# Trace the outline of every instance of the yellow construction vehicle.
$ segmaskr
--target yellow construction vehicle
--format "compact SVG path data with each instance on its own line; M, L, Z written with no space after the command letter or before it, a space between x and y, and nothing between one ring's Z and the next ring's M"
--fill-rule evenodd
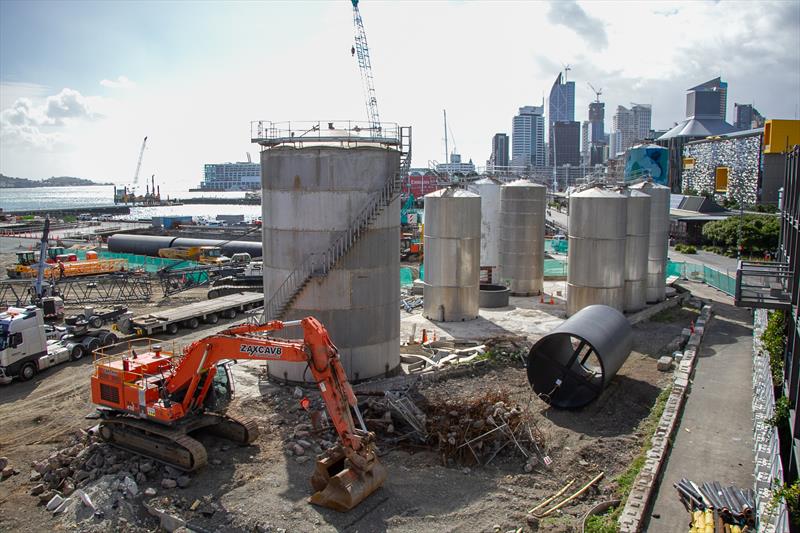
M159 249L158 253L159 257L165 258L187 260L195 261L203 264L222 265L230 262L230 258L222 255L221 248L216 246L176 246L178 247L165 248Z
M95 275L126 270L127 261L120 259L102 259L84 260L70 259L71 254L63 254L62 260L53 262L45 261L43 272L43 277L51 280L69 277ZM8 277L17 279L38 277L38 259L33 251L17 252L17 263L6 268Z

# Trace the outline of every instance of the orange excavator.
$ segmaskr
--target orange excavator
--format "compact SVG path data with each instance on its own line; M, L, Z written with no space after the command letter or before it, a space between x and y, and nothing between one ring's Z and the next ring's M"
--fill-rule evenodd
M380 487L387 476L387 471L377 458L374 433L367 431L357 405L357 399L348 381L334 346L324 326L313 317L295 321L237 325L190 344L180 353L166 352L151 339L137 351L134 345L126 353L109 356L97 351L91 383L92 401L97 405L100 417L99 434L102 439L116 446L160 461L186 471L196 470L207 463L205 447L190 434L202 429L243 444L251 443L257 438L258 428L254 420L238 418L225 413L234 393L230 365L237 360L289 361L306 364L318 386L339 439L336 445L319 456L311 482L314 492L310 502L340 511L350 510ZM268 332L281 330L291 326L302 326L303 340L287 340L270 337ZM354 424L352 412L358 417L360 429Z

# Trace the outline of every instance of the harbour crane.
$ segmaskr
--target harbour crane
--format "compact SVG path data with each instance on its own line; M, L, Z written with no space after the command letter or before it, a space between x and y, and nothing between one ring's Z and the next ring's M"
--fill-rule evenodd
M144 152L148 136L145 136L142 143L134 177L132 187L132 192L134 195L138 184L138 180L142 162Z
M598 90L597 88L596 90L592 84L587 82L587 83L592 90L596 95L596 103L600 103L600 96L602 93L602 88Z
M351 50L351 55L357 56L365 99L368 120L373 135L380 135L381 128L376 95L367 40L362 18L358 6L359 0L351 0L353 8L353 17L355 29L355 43Z

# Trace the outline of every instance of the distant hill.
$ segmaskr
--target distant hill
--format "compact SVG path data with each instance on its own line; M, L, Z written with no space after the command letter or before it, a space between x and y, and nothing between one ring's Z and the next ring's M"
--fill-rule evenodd
M106 185L114 185L110 183L97 183L87 179L75 177L64 176L56 177L52 177L42 180L34 180L23 178L10 177L0 174L0 188L21 188L44 187L64 187L83 186Z

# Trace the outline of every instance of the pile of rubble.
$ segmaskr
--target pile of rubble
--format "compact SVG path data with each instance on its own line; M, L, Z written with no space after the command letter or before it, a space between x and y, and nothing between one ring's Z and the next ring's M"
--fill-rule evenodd
M467 402L445 400L440 403L428 404L427 412L429 432L436 440L444 464L479 465L489 464L502 451L508 449L511 454L520 454L525 460L525 471L530 473L541 461L549 465L550 459L540 451L544 440L524 408L510 403L508 393L499 391L486 393Z
M506 359L525 363L525 356L530 348L530 342L523 336L507 335L489 338L482 343L475 341L459 339L443 340L427 340L427 332L423 330L423 343L410 342L401 348L401 361L406 371L410 373L423 373L437 371L452 366L489 359Z

